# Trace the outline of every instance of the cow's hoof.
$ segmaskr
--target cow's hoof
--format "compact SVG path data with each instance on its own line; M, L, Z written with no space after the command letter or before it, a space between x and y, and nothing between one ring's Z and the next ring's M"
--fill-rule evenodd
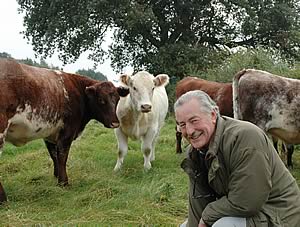
M7 202L7 198L4 192L4 195L2 192L0 195L0 205L2 205Z
M114 172L117 172L121 170L121 166L122 165L116 164L114 168Z
M155 156L151 156L150 159L151 163L153 161L155 161Z
M68 186L68 182L58 182L58 186L63 187L64 187Z
M151 168L152 167L150 162L146 164L145 163L144 168L145 172L148 172Z
M8 200L7 199L7 198L3 187L0 181L0 205L1 205Z

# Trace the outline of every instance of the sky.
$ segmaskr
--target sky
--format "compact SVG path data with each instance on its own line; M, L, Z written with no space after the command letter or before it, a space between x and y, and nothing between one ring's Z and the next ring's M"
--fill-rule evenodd
M24 59L29 58L35 60L39 62L39 58L35 58L35 54L31 44L29 44L27 39L23 38L23 34L19 34L26 29L23 26L23 16L19 14L17 10L19 6L15 0L0 0L0 52L5 52L9 54L16 59ZM88 53L83 53L80 57L75 63L71 64L64 65L58 58L56 54L50 58L47 58L46 61L49 65L57 66L63 69L63 71L73 73L80 69L93 69L94 62L87 59ZM97 66L95 70L100 72L104 74L109 80L114 81L118 80L119 76L116 72L115 73L110 65L110 60L106 60L103 64ZM108 37L106 43L104 44L107 48L111 41L110 37ZM124 69L124 73L131 73L131 68L129 67Z

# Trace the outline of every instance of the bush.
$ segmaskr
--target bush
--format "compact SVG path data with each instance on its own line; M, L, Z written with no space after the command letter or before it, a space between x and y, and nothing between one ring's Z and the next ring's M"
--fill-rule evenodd
M252 68L267 71L279 75L296 78L300 78L300 64L292 60L294 59L288 59L277 50L270 48L267 49L263 48L258 48L256 49L242 49L237 52L232 54L216 67L211 67L205 72L202 71L194 72L192 74L203 79L222 82L231 82L234 75L239 71L245 68Z

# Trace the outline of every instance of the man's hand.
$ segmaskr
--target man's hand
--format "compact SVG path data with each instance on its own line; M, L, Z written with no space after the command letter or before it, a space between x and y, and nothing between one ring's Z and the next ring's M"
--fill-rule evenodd
M199 227L207 227L207 226L204 222L202 218L201 218L199 223L198 226Z

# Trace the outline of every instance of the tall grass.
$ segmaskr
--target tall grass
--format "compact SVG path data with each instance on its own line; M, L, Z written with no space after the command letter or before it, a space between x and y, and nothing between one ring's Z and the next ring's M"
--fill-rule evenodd
M153 168L146 174L143 169L143 158L140 148L140 143L136 141L129 141L129 151L125 159L122 170L115 174L113 170L117 156L117 148L113 130L104 128L100 124L93 121L88 124L81 137L74 141L72 145L67 166L70 185L64 188L57 186L57 182L53 175L53 165L42 140L34 141L25 146L17 148L6 143L0 162L1 180L6 190L9 202L0 208L0 226L64 225L89 225L114 226L129 225L133 226L150 225L177 225L185 220L187 212L187 190L188 184L186 175L179 167L184 155L175 154L175 120L170 116L161 132L156 151L156 159L153 163ZM300 153L298 148L294 156L295 167L293 173L300 184Z

